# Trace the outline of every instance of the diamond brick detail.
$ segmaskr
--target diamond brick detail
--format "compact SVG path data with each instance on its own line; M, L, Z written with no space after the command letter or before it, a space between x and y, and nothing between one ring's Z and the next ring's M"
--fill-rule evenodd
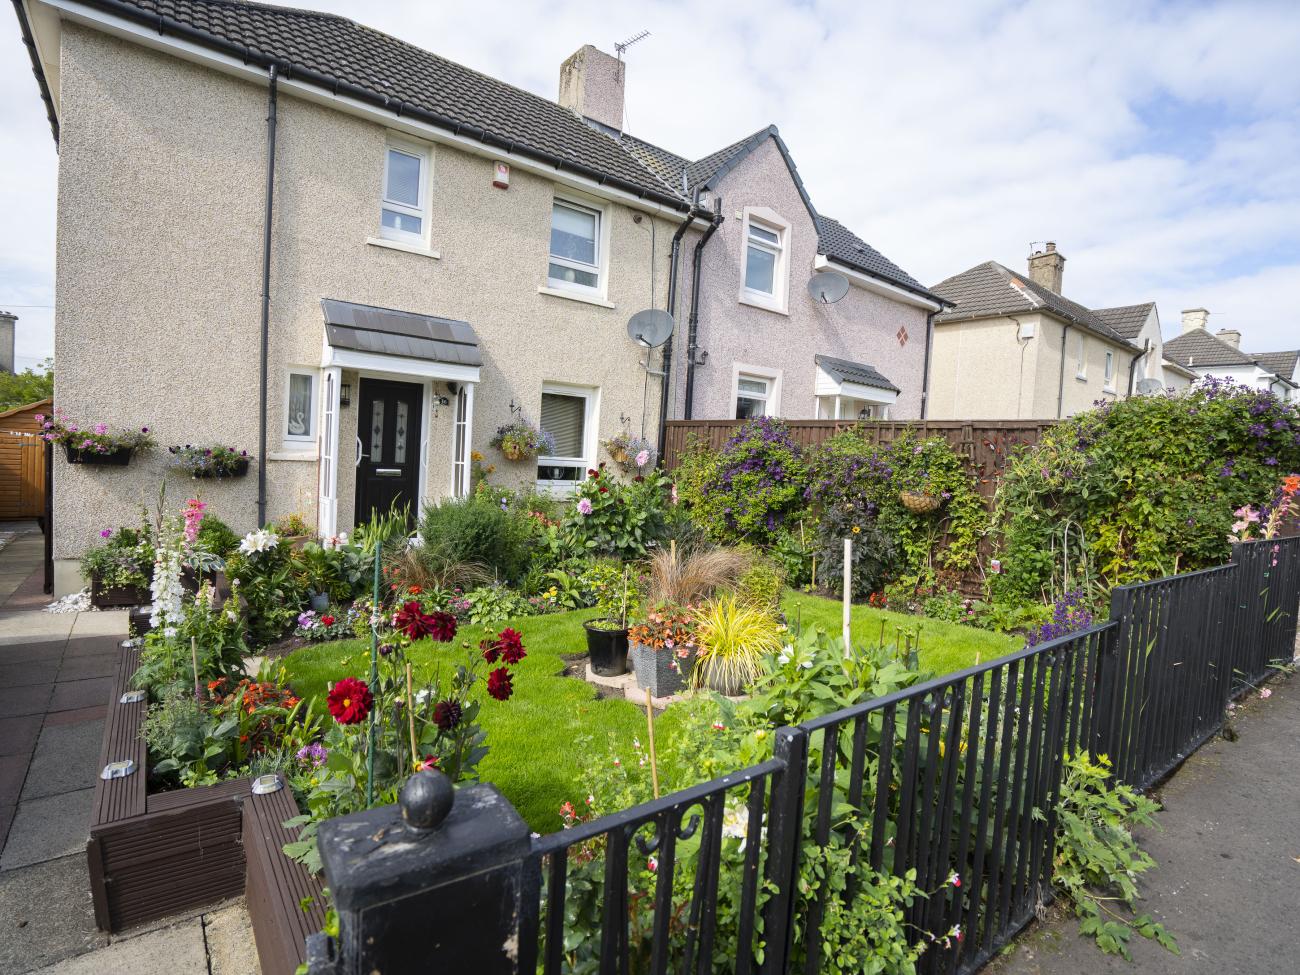
M905 346L910 338L905 327L900 327L896 335L900 346Z

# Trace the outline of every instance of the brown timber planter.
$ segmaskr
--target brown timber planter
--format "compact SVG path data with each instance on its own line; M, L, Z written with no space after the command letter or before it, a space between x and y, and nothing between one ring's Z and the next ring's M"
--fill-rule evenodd
M91 604L97 608L103 609L131 607L149 604L152 600L151 591L146 587L133 586L111 587L104 586L97 577L91 577Z
M92 898L98 928L114 932L245 894L265 975L290 975L305 956L304 937L324 925L324 908L319 881L282 853L282 844L298 837L280 824L298 813L290 788L254 797L247 777L193 789L147 794L147 753L138 731L147 709L145 701L122 703L139 662L139 649L122 649L107 712L99 767L121 760L134 761L136 770L126 777L96 780L87 852ZM304 897L314 898L307 912L299 905Z

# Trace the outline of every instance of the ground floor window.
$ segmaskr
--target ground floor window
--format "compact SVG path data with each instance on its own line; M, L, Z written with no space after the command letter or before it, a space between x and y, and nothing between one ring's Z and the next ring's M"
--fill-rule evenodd
M779 370L768 370L736 363L733 373L733 390L734 416L738 419L750 419L755 417L780 415L780 382L781 374Z
M561 493L571 492L586 476L586 471L594 466L597 389L555 384L544 384L541 399L540 428L554 439L555 447L551 454L538 457L538 484L540 488Z
M286 445L300 448L305 444L314 444L316 436L317 386L317 375L315 371L292 369L286 375L283 439Z

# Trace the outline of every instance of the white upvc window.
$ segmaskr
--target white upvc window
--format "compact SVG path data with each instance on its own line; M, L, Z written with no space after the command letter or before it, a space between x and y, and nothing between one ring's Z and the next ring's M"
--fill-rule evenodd
M285 407L282 437L285 446L291 449L301 449L306 445L314 445L317 437L316 420L318 409L318 372L313 370L295 368L287 370L285 384Z
M744 212L744 255L740 299L744 303L784 312L787 306L790 225L776 214L766 208L746 208Z
M427 244L429 227L428 214L429 170L430 157L428 149L412 143L389 141L386 150L381 205L381 219L380 236L385 239L420 245Z
M1104 381L1104 388L1108 391L1114 391L1114 351L1105 351L1105 358Z
M1076 335L1076 378L1080 380L1086 380L1086 340L1084 335L1080 333Z
M737 364L733 368L733 390L734 416L738 419L748 419L763 416L778 416L780 411L780 390L781 372Z
M555 441L553 452L538 457L538 487L555 493L572 493L587 476L587 470L595 466L598 389L554 383L545 383L542 389L539 427Z
M605 215L601 209L558 197L553 201L550 230L548 281L550 287L599 295L603 288L602 273L605 245L603 238Z

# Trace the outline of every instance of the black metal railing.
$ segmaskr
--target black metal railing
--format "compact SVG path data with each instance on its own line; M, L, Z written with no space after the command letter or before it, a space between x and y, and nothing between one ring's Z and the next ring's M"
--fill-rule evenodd
M834 847L849 849L852 862L901 877L913 869L922 892L906 913L911 932L926 943L922 972L974 972L1011 939L1051 897L1056 805L1067 755L1082 751L1110 756L1117 778L1142 789L1156 783L1222 726L1228 703L1294 654L1300 585L1300 538L1237 544L1229 565L1115 589L1107 623L776 732L774 758L734 774L535 840L525 877L519 970L624 975L727 972L777 974L820 971L823 923L834 897L854 897L853 883L837 892L801 881L806 857Z

